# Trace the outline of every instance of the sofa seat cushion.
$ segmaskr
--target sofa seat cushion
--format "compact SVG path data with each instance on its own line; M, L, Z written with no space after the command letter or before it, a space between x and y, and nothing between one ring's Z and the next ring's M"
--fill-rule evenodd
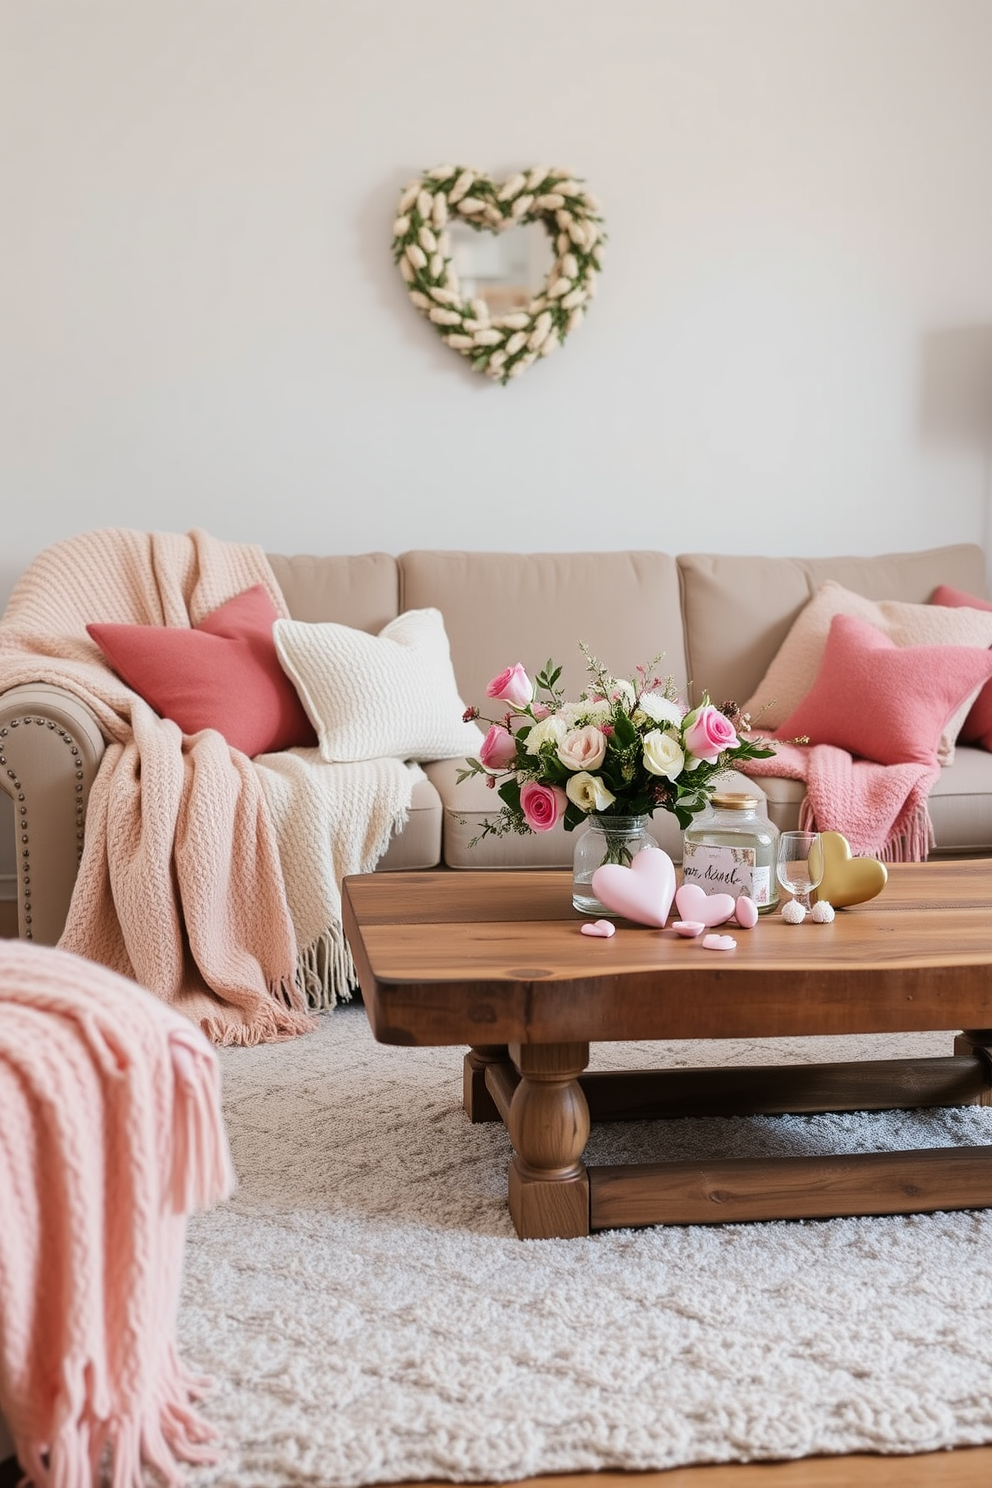
M407 819L401 830L393 833L386 851L376 865L376 871L407 871L429 869L439 866L442 860L442 806L437 790L423 773L415 772Z
M457 773L462 761L448 760L427 764L424 768L437 790L443 805L443 861L448 867L458 869L571 868L578 827L573 833L566 832L560 823L549 831L522 835L486 836L472 848L469 842L480 833L484 819L493 815L501 803L497 793L487 787L484 777L474 776L458 784ZM651 829L660 846L678 863L682 860L682 832L672 812L661 810L652 815ZM766 784L764 780L759 783L736 771L728 771L720 777L720 789L762 795Z

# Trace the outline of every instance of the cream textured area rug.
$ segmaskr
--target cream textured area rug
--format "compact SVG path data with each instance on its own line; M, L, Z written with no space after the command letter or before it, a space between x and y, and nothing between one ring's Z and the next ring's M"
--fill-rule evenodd
M504 1206L509 1141L501 1125L470 1125L461 1110L461 1049L421 1050L377 1046L359 1005L323 1014L318 1033L284 1044L222 1050L226 1112L241 1187L232 1201L191 1222L179 1334L185 1362L216 1377L205 1409L226 1442L224 1461L192 1481L227 1488L321 1488L422 1479L507 1480L540 1474L855 1452L914 1452L992 1441L992 1212L610 1232L584 1240L520 1242ZM594 1163L660 1154L806 1152L992 1142L992 1111L967 1108L945 1112L702 1120L595 1127L587 1157ZM854 1058L850 1039L749 1044L596 1046L593 1067ZM859 1040L865 1058L948 1053L949 1033Z

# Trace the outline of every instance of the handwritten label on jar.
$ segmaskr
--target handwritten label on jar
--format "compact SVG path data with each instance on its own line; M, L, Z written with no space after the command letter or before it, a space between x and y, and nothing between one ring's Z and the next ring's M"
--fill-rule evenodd
M771 871L769 867L756 865L756 849L752 847L733 847L685 841L682 871L682 882L698 884L707 893L727 893L736 898L744 893L759 907L770 903L771 883Z

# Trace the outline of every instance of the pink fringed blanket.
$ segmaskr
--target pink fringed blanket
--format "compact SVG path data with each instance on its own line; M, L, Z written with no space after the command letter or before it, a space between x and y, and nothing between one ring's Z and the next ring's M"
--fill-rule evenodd
M218 1043L246 1043L289 1037L313 1026L296 979L297 947L271 816L253 764L210 730L185 739L175 724L161 718L112 672L84 628L90 620L189 627L239 592L264 583L280 616L287 607L260 548L218 541L197 530L187 535L108 529L83 534L44 550L23 575L11 596L0 632L0 678L4 687L41 680L66 688L88 703L110 741L89 800L83 857L61 946L133 978L194 1020Z
M144 1488L143 1463L153 1465L170 1486L184 1481L178 1463L216 1460L207 1443L213 1433L191 1406L206 1384L185 1373L175 1349L175 1328L187 1212L228 1196L234 1180L221 1116L217 1056L197 1029L154 997L105 969L61 951L20 942L0 942L0 1195L0 1405L22 1465L37 1488L57 1488L99 1481L95 1465L109 1452L114 1488Z
M775 776L806 781L807 793L800 812L800 828L842 833L855 856L874 856L883 861L924 861L934 840L927 804L929 792L939 773L939 766L910 763L886 765L852 757L847 751L831 745L808 746L776 742L774 757L750 762L744 767L750 777Z

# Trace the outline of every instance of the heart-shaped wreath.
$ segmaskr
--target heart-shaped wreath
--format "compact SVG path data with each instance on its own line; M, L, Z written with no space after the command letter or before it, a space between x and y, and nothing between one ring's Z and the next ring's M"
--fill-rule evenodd
M413 303L429 320L446 344L470 360L473 367L504 384L556 348L582 321L588 301L593 297L605 234L597 200L568 169L539 166L500 182L471 167L439 165L411 181L401 194L393 230L393 252ZM531 222L542 222L554 246L555 259L545 283L526 308L493 316L483 298L464 299L453 265L447 224L461 220L476 230L498 232Z

